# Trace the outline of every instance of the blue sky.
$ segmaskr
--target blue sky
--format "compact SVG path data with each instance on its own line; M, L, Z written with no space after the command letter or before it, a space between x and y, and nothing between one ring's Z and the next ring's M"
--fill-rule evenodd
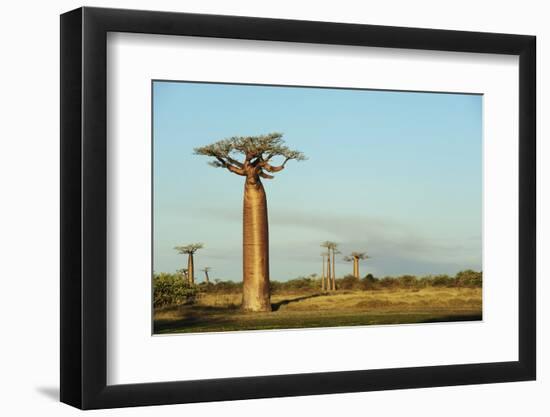
M209 166L207 157L193 154L193 148L232 136L253 136L276 131L283 132L287 145L305 153L309 160L301 162L292 161L272 180L263 180L268 199L270 244L270 271L272 280L284 280L321 272L320 241L337 241L343 254L365 250L372 258L361 264L361 274L385 275L454 273L467 268L481 270L482 184L482 96L476 95L263 86L155 81L153 85L154 215L154 271L172 272L186 265L186 258L173 250L174 245L203 242L206 246L196 254L196 267L211 266L211 279L241 281L243 178L226 170ZM351 265L337 259L337 276L351 273Z

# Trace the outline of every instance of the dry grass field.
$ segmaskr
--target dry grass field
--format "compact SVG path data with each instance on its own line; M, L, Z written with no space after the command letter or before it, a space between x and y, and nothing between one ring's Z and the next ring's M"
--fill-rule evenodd
M482 320L482 288L470 288L428 287L420 289L387 289L371 291L338 291L330 293L312 292L289 292L272 295L272 312L264 313L246 313L240 310L241 294L202 294L195 304L160 308L154 310L154 334L200 332L300 328L390 324L419 323Z

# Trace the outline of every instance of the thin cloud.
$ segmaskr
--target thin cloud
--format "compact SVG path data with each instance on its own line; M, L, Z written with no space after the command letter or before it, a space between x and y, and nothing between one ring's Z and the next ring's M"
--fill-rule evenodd
M448 273L466 268L481 269L481 236L455 237L429 236L414 228L393 219L358 215L349 216L320 213L307 213L290 210L272 210L270 214L271 254L274 265L277 259L312 265L320 256L319 242L311 237L320 236L339 242L343 254L357 250L367 251L372 258L366 262L370 269L383 274L418 273ZM241 213L232 212L219 208L211 208L201 211L201 215L224 221L242 222ZM284 242L281 241L281 228L285 229ZM340 256L336 263L345 264ZM293 233L287 233L286 229L291 229Z

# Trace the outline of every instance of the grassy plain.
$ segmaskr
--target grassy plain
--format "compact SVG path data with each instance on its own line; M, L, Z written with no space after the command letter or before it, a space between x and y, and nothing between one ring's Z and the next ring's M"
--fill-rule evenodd
M247 313L240 310L241 294L203 294L194 304L159 308L154 311L154 334L209 332L324 327L416 323L482 320L482 288L469 288L429 287L420 289L408 289L404 288L367 291L362 290L348 291L341 290L329 293L305 291L275 293L272 297L272 312L260 313Z

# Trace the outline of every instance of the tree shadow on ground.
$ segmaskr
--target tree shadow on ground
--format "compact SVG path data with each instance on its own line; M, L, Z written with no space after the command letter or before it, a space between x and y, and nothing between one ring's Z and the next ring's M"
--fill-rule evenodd
M194 312L209 313L214 314L218 313L222 313L235 312L240 310L240 305L234 305L220 306L197 305L190 306L187 310Z
M326 294L319 293L315 293L317 294L313 294L292 299L283 300L276 303L272 303L271 306L272 307L272 311L277 311L284 305L286 305L294 302L298 302L304 300L321 296Z
M183 328L190 329L197 327L200 327L206 324L210 325L222 323L227 320L218 317L214 317L210 315L202 316L198 314L189 314L185 317L180 319L173 320L167 319L160 319L154 320L154 334L161 333L168 330L179 329Z

